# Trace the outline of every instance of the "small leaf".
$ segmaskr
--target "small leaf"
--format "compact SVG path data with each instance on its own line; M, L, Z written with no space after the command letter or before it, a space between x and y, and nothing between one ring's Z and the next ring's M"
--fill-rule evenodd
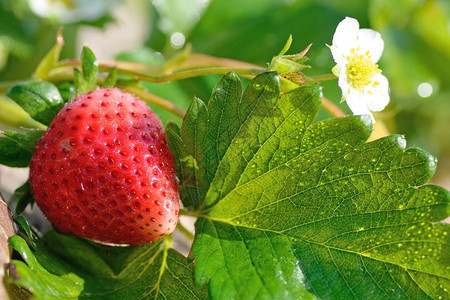
M15 216L14 221L16 224L18 228L18 234L24 238L33 248L36 248L36 241L38 240L38 236L36 232L32 230L32 229L27 221L24 217L20 216Z
M96 83L98 69L97 65L97 61L95 55L92 50L88 47L84 45L82 52L81 60L82 66L82 73L84 78L87 82L95 87Z
M113 87L116 85L117 81L118 74L117 67L113 67L110 71L107 77L106 77L105 81L102 85L102 87L106 87L105 88L109 87Z
M89 88L85 80L84 79L81 71L75 68L74 67L73 73L74 71L74 80L73 78L75 89L75 96L82 94L87 91L89 91Z
M41 61L35 71L33 77L37 79L42 79L46 80L50 71L57 65L63 45L64 45L64 40L62 34L62 28L59 28L56 37L56 42L55 44Z
M5 137L0 137L0 164L11 167L26 167L29 165L32 155L32 153L19 147L17 147L17 143L9 138Z
M24 133L20 133L15 131L3 131L3 134L7 137L16 142L17 146L23 149L32 153L33 153L37 145L39 140L41 137L45 132L45 130L39 129L24 129Z
M31 191L29 181L27 180L23 185L16 189L10 201L16 204L15 211L17 215L21 214L29 204L33 204L34 203L34 199L31 194Z
M56 87L49 82L45 81L29 81L14 85L8 92L7 95L23 108L34 119L48 126L59 111L64 105L64 101Z
M81 59L81 72L74 68L74 76L75 76L74 80L76 93L74 94L79 95L88 92L96 88L97 84L97 78L98 70L97 61L95 55L91 49L84 45L82 52Z
M3 133L6 137L0 137L0 153L3 153L0 156L0 164L12 167L27 167L31 159L33 153L40 137L46 132L40 129L24 129L24 133L21 133L13 131L4 131Z
M281 56L280 57L284 55L290 48L292 44L293 38L292 39L292 35L293 34L289 35L289 37L287 41L280 52L277 56Z

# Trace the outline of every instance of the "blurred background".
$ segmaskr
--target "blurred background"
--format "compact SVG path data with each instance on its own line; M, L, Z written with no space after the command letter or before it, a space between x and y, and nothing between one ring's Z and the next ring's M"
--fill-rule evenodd
M121 60L141 62L159 66L190 44L193 52L240 60L264 66L279 52L291 33L294 40L289 55L301 51L309 44L314 43L309 53L311 69L304 72L309 75L328 74L334 65L327 43L331 43L336 26L346 15L358 19L362 28L371 28L380 32L385 42L385 50L379 65L390 81L391 101L387 109L375 117L385 123L391 133L405 134L409 147L421 147L438 158L439 164L433 182L450 189L450 1L446 0L298 0L94 0L0 0L0 82L25 79L29 78L40 60L54 43L57 30L62 25L65 42L61 58L79 58L82 46L86 44L93 49L99 60ZM206 76L169 83L144 85L151 91L186 109L194 96L206 100L220 76ZM27 179L28 170L0 167L0 191L8 198L15 189ZM338 105L341 95L336 81L324 82L324 94ZM165 122L172 118L169 114L155 108ZM330 118L326 112L320 112L318 119ZM349 112L345 104L340 104L342 110Z

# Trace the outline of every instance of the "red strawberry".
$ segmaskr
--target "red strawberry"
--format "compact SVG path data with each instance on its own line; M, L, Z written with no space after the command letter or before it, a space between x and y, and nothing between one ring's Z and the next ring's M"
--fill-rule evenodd
M72 234L103 243L138 245L150 242L172 232L175 228L178 220L179 203L177 191L178 185L173 160L169 150L161 121L146 104L127 93L115 88L95 90L80 96L70 102L59 112L42 138L39 145L32 158L30 166L30 181L36 202L48 219L59 231Z

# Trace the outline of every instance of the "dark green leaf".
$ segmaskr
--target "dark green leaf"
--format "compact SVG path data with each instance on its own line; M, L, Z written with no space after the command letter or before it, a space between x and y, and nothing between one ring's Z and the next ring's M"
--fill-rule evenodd
M84 45L82 52L81 59L81 72L74 68L74 79L76 94L77 95L85 93L95 89L97 82L97 78L98 70L97 61L95 55L91 49Z
M19 147L17 147L17 143L9 138L5 137L0 137L0 164L2 164L11 167L27 167L31 159L32 153Z
M211 297L218 299L241 298L309 298L312 294L320 298L344 299L391 298L448 298L450 285L448 266L450 258L448 225L438 223L447 217L447 208L450 197L449 192L439 186L425 185L436 169L436 161L430 154L418 149L405 149L405 139L399 136L391 136L365 144L371 132L371 122L369 116L352 116L311 124L319 109L321 96L319 87L313 86L296 89L279 97L276 75L269 73L253 78L241 97L234 84L224 88L230 74L216 88L207 106L192 104L180 132L172 124L167 133L174 154L183 192L184 184L197 193L181 195L201 208L196 226L196 238L192 251L196 259L195 278L198 285L208 284ZM217 95L229 95L226 102Z
M64 102L57 88L52 83L45 81L29 81L27 82L20 83L14 86L8 91L7 95L22 107L34 119L48 126L52 120L63 106Z
M10 201L16 205L15 209L15 213L18 215L22 213L29 204L33 204L34 203L34 199L31 194L31 191L29 181L26 181L23 185L16 189Z
M27 221L24 217L20 216L15 216L14 221L17 225L18 229L18 233L23 237L30 243L31 243L32 247L36 247L36 242L34 241L38 240L36 232L32 230Z
M37 129L24 129L24 133L20 133L15 131L3 131L3 134L7 137L16 142L17 146L18 147L23 149L29 152L33 153L37 145L39 140L41 137L45 132L45 130Z
M24 129L24 133L20 133L15 131L4 131L3 133L6 137L0 137L0 153L3 155L0 155L0 164L1 164L13 167L27 167L31 159L33 153L40 137L44 134L45 130L35 129Z
M65 102L67 102L75 98L75 87L74 83L66 81L64 82L62 82L57 85L59 91Z
M70 299L75 298L108 299L203 299L207 297L205 289L196 288L192 279L192 270L182 255L171 249L166 240L159 240L151 244L139 247L103 247L87 241L50 231L43 240L37 242L36 251L31 251L23 240L15 235L11 240L11 246L23 256L25 263L14 259L9 269L15 272L7 279L10 283L25 287L31 291L36 299Z

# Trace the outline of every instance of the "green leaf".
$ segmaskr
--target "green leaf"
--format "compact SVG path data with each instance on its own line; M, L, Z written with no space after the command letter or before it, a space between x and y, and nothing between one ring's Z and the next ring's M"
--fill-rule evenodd
M16 142L17 146L32 153L33 153L37 145L39 140L41 137L45 132L45 130L39 129L23 129L24 133L21 133L14 131L7 130L2 132L5 136Z
M55 46L54 45L41 61L35 71L33 77L37 79L42 79L46 80L50 71L56 66L59 60L62 48L64 44L64 40L62 34L62 28L60 28L57 33Z
M5 165L11 167L27 167L31 159L32 154L28 151L18 147L16 142L6 137L0 137L0 164Z
M8 283L20 286L32 292L36 299L74 299L79 296L83 289L83 279L73 273L67 271L67 266L58 260L52 264L59 269L66 271L60 276L53 274L45 269L35 256L35 252L31 251L24 239L17 235L10 238L10 246L20 254L24 260L12 260L8 266L10 277L7 278ZM42 258L44 262L48 257L44 253Z
M17 225L19 233L22 233L32 244L33 242L33 247L36 247L36 245L33 241L37 240L37 235L33 232L25 218L21 216L18 216L14 218L14 221Z
M117 81L118 74L117 67L113 67L110 71L108 75L105 80L105 82L101 85L106 88L108 87L112 87L116 85Z
M23 108L34 119L48 126L55 116L64 105L64 102L58 90L52 83L45 81L29 81L14 85L8 92L7 95Z
M288 39L280 52L277 56L281 57L282 56L286 54L286 53L290 48L291 47L293 38L292 39L292 34L290 34Z
M33 204L34 203L34 199L32 195L31 194L31 190L29 181L27 180L23 185L16 189L10 201L11 203L15 203L16 207L15 208L15 213L18 215L22 213L29 204Z
M2 132L6 137L0 137L0 153L3 153L0 157L0 164L1 164L13 167L27 167L31 159L33 153L40 137L45 133L45 130L39 129L24 129L24 133L20 133L15 131L6 131Z
M191 276L192 272L191 266L187 264L185 257L170 248L170 243L166 240L160 240L148 245L137 247L106 247L97 245L91 242L50 231L44 238L36 243L35 251L31 251L23 239L15 235L10 241L11 246L21 255L25 262L13 260L9 267L10 275L7 282L29 289L36 299L73 299L77 298L104 299L202 299L206 298L205 290L195 287Z
M90 91L96 88L97 82L98 67L97 65L98 63L96 59L95 55L91 49L84 45L82 52L81 59L81 73L78 69L74 69L74 81L75 85L76 95L82 94Z
M73 82L63 81L65 82L58 83L57 87L59 91L65 102L67 102L75 98L75 86Z
M198 285L207 284L212 299L247 298L273 298L292 299L316 297L337 299L400 298L449 298L450 278L447 267L450 257L448 226L438 222L446 218L450 193L441 187L425 185L436 169L436 159L421 149L405 149L405 139L400 136L391 136L365 144L372 131L369 116L352 116L312 123L319 109L321 96L318 86L301 87L279 97L277 76L267 72L250 81L242 96L237 91L238 79L229 74L219 83L207 105L195 102L186 114L182 130L169 125L168 138L174 154L182 191L187 187L196 193L182 193L184 204L197 204L196 240L191 251L196 260L195 280ZM231 79L236 79L233 85L223 85Z

